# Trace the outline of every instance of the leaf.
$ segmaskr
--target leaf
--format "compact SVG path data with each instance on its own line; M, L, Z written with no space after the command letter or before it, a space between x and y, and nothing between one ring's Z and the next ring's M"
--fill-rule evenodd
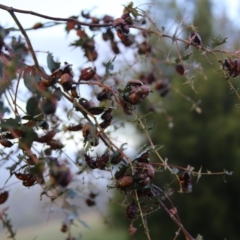
M84 221L79 218L78 219L78 220L85 228L90 229L89 225Z
M202 236L199 234L198 234L195 240L204 240Z
M172 170L172 174L176 174L174 175L178 174L179 170L177 168L173 167Z
M47 65L49 69L52 73L56 70L60 68L60 62L58 62L54 61L53 56L51 53L48 53L47 58Z
M26 106L26 110L27 114L31 115L29 116L27 117L35 116L41 113L40 109L38 108L39 98L40 97L32 97L28 99ZM21 119L31 120L33 119L26 119L27 116L25 116Z
M218 37L216 38L210 39L209 42L212 49L214 49L216 47L225 43L227 43L227 38L225 38L222 40L221 41Z
M189 53L191 54L183 55L180 60L180 58L175 59L176 64L180 63L182 59L183 60L188 60L189 58L192 54L193 53Z
M109 76L108 75L110 74L110 70L113 70L114 68L114 67L113 63L116 57L115 55L114 58L109 60L108 62L104 64L105 68L105 75Z
M153 121L153 125L149 127L147 127L148 132L149 131L153 129L154 129L155 125L155 121Z
M197 183L202 175L201 173L202 169L202 166L201 166L197 174L197 179L196 183Z
M30 91L33 93L37 93L37 87L38 83L41 79L41 77L36 71L33 66L32 68L31 66L29 67L27 67L24 72L23 76L24 82L25 87Z
M79 197L79 194L77 193L78 192L72 189L68 189L66 193L66 198L68 198L75 199Z

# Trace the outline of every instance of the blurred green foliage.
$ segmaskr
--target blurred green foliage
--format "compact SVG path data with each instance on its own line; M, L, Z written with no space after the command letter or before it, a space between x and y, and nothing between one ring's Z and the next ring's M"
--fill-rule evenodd
M240 196L238 182L240 171L240 164L239 160L240 154L240 126L239 122L240 110L237 105L239 101L229 87L227 82L218 75L219 65L215 59L207 59L197 50L193 48L193 55L190 57L190 61L200 62L203 68L203 75L199 74L195 76L194 85L196 94L188 84L184 84L185 78L176 74L173 69L168 72L163 66L159 66L165 77L169 78L173 87L170 92L163 100L163 105L169 115L173 117L173 127L169 128L165 114L155 114L150 116L155 119L155 129L150 132L154 143L165 145L160 151L161 156L168 158L168 163L184 167L191 164L197 172L201 166L203 171L221 172L225 169L234 172L233 176L202 176L197 184L197 178L193 178L193 192L187 195L178 193L178 184L169 173L161 172L157 173L154 179L155 183L163 188L166 183L174 188L175 192L171 198L177 209L184 226L194 238L200 233L204 239L228 239L235 240L239 239L239 229L240 219L238 214L240 209L239 200ZM204 45L207 45L210 39L216 37L214 30L222 16L213 16L213 11L210 0L197 0L195 4L192 16L194 24L198 29ZM178 228L164 211L160 210L150 216L148 223L152 239L173 239ZM158 10L170 13L172 18L180 20L186 17L182 11L182 5L178 5L175 1L160 1ZM201 115L195 111L189 111L192 105L173 90L178 89L181 93L195 101L201 99L200 107L202 111ZM129 226L129 221L122 215L122 210L114 204L115 220L116 226ZM147 239L137 221L134 226L139 229L134 236L129 236L129 239ZM230 29L223 28L221 34L216 35L223 38L228 37L227 35ZM238 78L231 81L238 90ZM162 26L166 16L159 14ZM159 161L152 155L150 160L155 162ZM181 240L186 238L182 234L176 239ZM160 96L156 96L155 102L161 101ZM162 42L157 44L166 44L166 40ZM143 107L145 112L148 106L142 106ZM185 8L189 1L185 1ZM237 42L236 38L230 40Z

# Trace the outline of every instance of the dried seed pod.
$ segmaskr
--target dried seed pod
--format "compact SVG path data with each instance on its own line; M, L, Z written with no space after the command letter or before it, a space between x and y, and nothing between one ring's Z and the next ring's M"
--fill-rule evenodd
M137 218L139 215L139 209L136 203L134 201L131 203L129 203L126 209L125 216L126 214L126 216L129 220L133 220Z
M158 79L155 84L155 89L158 90L159 93L161 97L163 97L167 95L170 90L171 86L169 80L167 79Z
M240 73L240 60L238 59L232 60L231 58L227 58L225 59L224 60L224 61L222 65L222 68L226 70L227 71L227 75L226 78L228 79L230 77L237 77Z
M118 180L116 184L117 188L121 189L125 189L131 187L133 184L134 183L133 176L127 175L119 179Z
M32 174L26 173L20 173L14 172L14 174L19 180L26 181L32 178L34 176Z
M82 131L83 136L84 140L85 141L89 141L92 146L97 146L99 143L99 137L96 126L95 126L90 122L88 122L84 124Z
M68 226L66 223L63 223L61 227L61 232L65 233L66 232L67 232L69 227Z
M80 98L79 101L79 102L87 111L90 107L91 108L95 107L95 103L91 100L88 100L84 98ZM81 111L78 106L76 106L76 110L80 110Z
M86 154L84 154L85 160L87 165L92 169L96 169L97 168L96 161L88 155Z
M138 52L140 55L147 54L151 53L151 46L145 41L143 42L140 44L139 44L138 48Z
M122 155L119 151L114 151L110 157L110 163L114 165L119 163L123 160L123 156Z
M131 86L142 86L143 84L140 80L132 79L134 80L129 80L126 86L126 87Z
M134 82L137 80L131 81L130 80L124 90L124 100L129 103L133 105L136 105L140 103L148 96L151 91L149 87L146 85L139 85L142 84L139 80L139 82Z
M68 91L71 90L73 82L73 80L71 76L67 73L63 73L65 74L62 74L60 84L61 82L62 88L63 86L64 91Z
M102 18L102 21L105 23L110 23L114 21L112 20L114 20L112 16L106 15Z
M33 176L27 179L28 180L23 180L22 185L26 187L28 187L32 186L36 183L37 179L36 176Z
M95 75L96 73L96 69L91 68L93 67L89 67L84 69L81 71L81 74L79 78L79 81L83 80L87 81L92 79Z
M101 119L106 120L111 120L112 118L112 108L108 108L108 109L104 111L105 112L101 115Z
M93 199L87 198L85 201L86 205L90 207L97 205L96 204L96 203Z
M112 91L111 91L108 89L103 89L102 91L98 93L96 97L97 97L98 101L111 100L111 98L113 95Z
M8 191L3 191L5 192L1 192L0 195L0 204L2 204L6 202L9 196L9 195Z
M183 193L188 193L192 192L191 176L189 172L185 172L179 176L180 183L181 185L181 189Z
M105 109L105 107L92 107L87 109L88 111L89 112L94 115L97 115L102 114Z
M56 185L61 185L59 186L66 187L72 180L72 174L70 170L66 165L62 164L54 164L50 167L50 171L49 173L53 181Z
M200 44L201 46L202 41L200 35L196 32L191 32L189 35L189 40L190 42L195 44L199 46Z
M83 125L81 122L80 124L67 127L67 130L70 131L77 131L82 130L83 126Z
M46 134L38 138L38 142L45 143L46 143L53 139L53 138L57 133L58 132L57 129L55 129L55 128L51 130Z
M58 140L53 139L49 141L48 140L47 145L50 146L51 150L56 150L61 149L65 146Z
M62 93L60 88L59 87L55 89L53 93L52 93L54 97L55 97L57 101L60 101L62 96Z
M98 125L103 129L105 129L110 126L112 122L110 118L109 120L105 120Z
M13 143L10 141L6 139L0 139L0 144L5 147L9 148L13 146Z
M185 69L183 65L181 64L177 64L175 68L177 73L181 75L184 75L185 71Z
M79 98L79 96L77 92L76 87L72 87L71 90L71 96L74 98Z
M149 151L147 151L143 153L140 155L141 156L133 160L135 161L144 163L148 163L150 161L149 156Z
M52 114L54 114L56 112L57 106L57 102L56 98L52 98L50 99L42 99L44 100L40 101L39 106L38 106L41 111L45 114L47 115Z
M96 159L96 164L97 168L101 170L105 170L107 166L107 165L109 162L110 156L109 151L106 151L102 156Z

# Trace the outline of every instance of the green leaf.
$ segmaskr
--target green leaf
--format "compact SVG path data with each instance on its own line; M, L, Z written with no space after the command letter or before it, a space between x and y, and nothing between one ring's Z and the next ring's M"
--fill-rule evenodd
M114 58L109 60L108 62L104 64L105 68L105 74L107 77L110 73L110 71L114 69L114 67L113 63L116 57L115 55Z
M179 170L177 168L173 167L172 170L172 174L176 174L174 175L178 174Z
M202 236L199 234L198 234L195 240L204 240Z
M221 40L217 37L218 38L214 38L210 39L209 43L210 43L211 48L214 49L216 47L225 43L227 43L227 38L225 38Z
M48 53L47 58L47 65L49 69L52 73L56 70L60 68L60 62L58 62L54 61L53 56L51 53Z
M40 82L41 76L37 74L36 69L35 71L34 67L28 67L24 72L23 78L24 80L24 84L27 89L33 93L37 93L37 87L39 80Z
M202 166L201 166L197 174L197 181L196 181L197 183L202 175L201 173L202 171Z
M181 62L181 60L188 60L189 58L192 54L193 53L189 53L191 54L183 55L181 59L179 58L175 59L175 61L177 64Z
M41 113L40 109L38 108L39 98L40 97L32 97L28 99L26 106L26 110L27 114L31 115L27 117L33 116L32 117L37 115ZM30 119L26 119L26 115L24 119L28 120L32 120Z
M155 121L153 121L153 125L149 127L147 127L148 132L149 131L153 129L154 129L155 125Z

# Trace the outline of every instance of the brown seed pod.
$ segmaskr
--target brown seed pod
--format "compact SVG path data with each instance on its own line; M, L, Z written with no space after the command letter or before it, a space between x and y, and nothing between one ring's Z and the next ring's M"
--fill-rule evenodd
M118 180L116 184L117 188L121 189L125 189L131 187L133 185L134 181L132 176L128 175L126 175L119 179Z
M189 41L190 43L194 43L195 45L200 46L202 42L200 35L196 32L191 32L189 35Z
M89 141L92 146L97 146L99 143L99 134L98 134L96 126L95 126L90 122L88 122L83 125L83 127L82 132L84 140L85 141Z
M132 79L131 83L130 80L124 90L124 100L129 103L133 105L136 105L140 103L148 96L151 91L149 87L146 85L141 85L139 84L143 84L139 81L134 80L134 83Z
M52 140L52 138L56 135L58 131L55 129L50 130L47 134L46 134L41 137L38 138L38 142L45 143L50 142L48 141Z
M143 153L140 155L141 156L133 160L139 162L148 163L150 161L149 158L149 151L147 151Z
M105 109L105 107L92 107L87 109L88 111L89 112L94 115L98 115L103 113Z
M226 78L228 79L230 77L237 77L240 73L240 60L238 59L232 60L231 58L227 58L225 59L224 60L224 61L222 65L222 68L226 70L227 71L227 75Z
M53 139L49 141L48 140L47 145L50 146L51 150L54 150L61 149L65 146L58 140Z
M61 227L61 232L65 233L66 232L67 232L69 227L68 226L66 223L63 223Z
M3 191L5 192L1 192L0 195L0 204L2 204L6 202L9 196L9 195L8 191Z
M85 159L86 163L88 166L89 167L92 169L96 169L97 168L96 161L88 155L86 154L84 154Z
M14 172L14 174L19 180L26 181L33 177L33 175L28 173L20 173Z
M111 120L112 118L112 108L108 108L108 109L104 111L105 112L101 115L101 119L106 120Z
M97 205L96 204L96 203L93 199L87 198L85 201L86 205L90 207Z
M105 120L98 125L103 129L105 129L110 126L112 122L110 118L109 120Z
M114 151L110 157L110 163L114 165L120 163L122 160L123 162L123 157L121 153L117 151Z
M56 112L57 106L57 102L56 98L52 98L50 99L42 99L44 100L40 101L39 106L38 106L41 111L45 114L47 115L52 114L54 114Z
M159 93L161 97L163 97L167 95L170 90L171 86L169 80L167 79L158 79L155 83L155 89L158 90Z
M102 91L98 93L96 97L97 97L98 101L112 100L111 99L111 98L113 95L112 91L111 91L108 89L103 89Z
M79 96L77 92L76 87L72 87L71 90L71 96L74 98L79 98Z
M64 90L64 91L68 91L71 90L73 82L72 76L71 76L67 73L63 73L65 74L62 74L60 82Z
M54 165L50 167L50 171L49 173L53 181L56 185L61 185L59 186L66 187L72 180L72 175L70 170L66 165L62 164L52 164Z
M81 122L80 124L67 127L67 130L70 131L77 131L82 130L83 126L83 125Z
M96 164L97 168L101 170L105 170L106 167L109 161L110 157L109 151L106 151L102 156L96 159Z
M182 173L179 177L180 182L181 186L181 189L183 193L188 193L192 192L191 176L189 172L186 172Z
M22 184L23 186L28 187L32 186L36 183L37 179L36 176L33 176L29 178L28 179L23 181Z
M81 74L79 78L79 81L83 80L87 81L92 79L95 75L96 73L96 69L91 68L93 67L89 67L84 69L81 71Z
M181 75L184 75L185 71L185 69L183 65L181 64L177 64L175 67L177 73Z
M9 148L13 146L13 143L10 141L6 139L0 139L0 144L5 147Z
M137 205L134 201L131 203L129 203L126 209L125 216L126 214L126 216L129 220L133 220L137 218L139 215L139 210Z
M110 23L114 21L112 20L114 20L112 16L107 15L104 15L103 19L102 17L102 21L105 23Z

